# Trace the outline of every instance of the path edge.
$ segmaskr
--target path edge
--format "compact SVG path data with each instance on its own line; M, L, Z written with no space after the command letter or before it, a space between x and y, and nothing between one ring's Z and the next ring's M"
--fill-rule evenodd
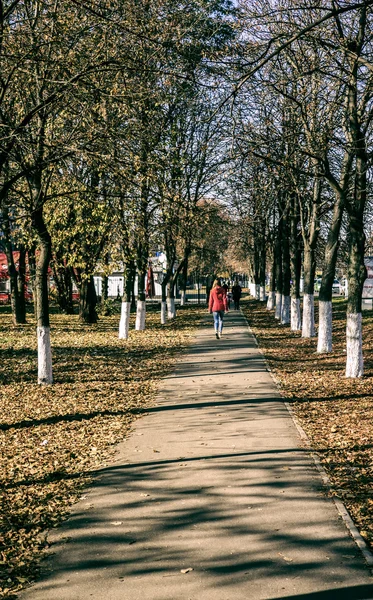
M253 337L255 345L262 357L266 367L278 389L285 406L290 415L297 430L301 440L307 448L325 487L331 492L332 486L329 476L321 463L318 455L313 449L309 438L299 421L290 404L283 395L281 382L271 368L261 348L255 335L250 326L247 318L241 308L240 311L246 323L248 330ZM338 498L331 494L330 497L336 508L339 515L342 519L351 537L354 541L361 553L368 567L373 570L373 554L354 523L352 518L343 502Z

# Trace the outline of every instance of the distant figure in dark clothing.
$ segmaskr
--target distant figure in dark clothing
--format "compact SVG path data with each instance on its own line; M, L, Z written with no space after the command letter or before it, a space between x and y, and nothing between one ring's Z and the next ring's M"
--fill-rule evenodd
M229 290L229 286L228 285L225 281L222 285L222 287L225 291L227 299L228 307L229 310L230 306Z
M232 288L232 295L234 303L234 308L235 310L239 310L239 305L242 292L242 289L238 282L238 280L235 280L235 282Z

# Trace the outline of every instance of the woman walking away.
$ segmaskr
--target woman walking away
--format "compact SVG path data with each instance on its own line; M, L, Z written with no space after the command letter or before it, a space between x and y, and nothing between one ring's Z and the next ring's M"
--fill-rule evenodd
M232 288L232 295L234 303L234 308L235 310L239 310L239 305L242 292L241 286L239 284L237 279L236 279L233 287Z
M222 334L224 313L228 312L227 297L225 289L221 285L221 279L216 279L213 284L210 294L209 301L209 312L213 313L215 334L217 339L220 339Z

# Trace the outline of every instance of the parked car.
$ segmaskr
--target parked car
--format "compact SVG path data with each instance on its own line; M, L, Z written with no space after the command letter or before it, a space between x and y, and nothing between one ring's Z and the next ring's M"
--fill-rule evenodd
M338 281L340 280L335 279L333 283L332 289L332 293L335 294L342 295L344 292L344 286Z
M10 296L9 292L5 291L4 292L0 292L0 304L6 304L10 303Z

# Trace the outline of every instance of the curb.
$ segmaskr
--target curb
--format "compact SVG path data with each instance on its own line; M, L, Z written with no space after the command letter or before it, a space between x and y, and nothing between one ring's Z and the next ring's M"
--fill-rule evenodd
M323 483L331 492L332 485L328 475L321 463L319 458L315 451L313 451L310 440L304 430L290 405L283 396L281 390L281 383L271 368L262 350L259 345L256 337L252 330L246 317L240 308L240 311L246 323L247 327L255 342L255 344L263 359L267 370L270 374L274 382L278 388L285 405L293 421L301 440L307 448L321 477ZM368 567L373 568L373 554L367 545L364 539L359 532L343 502L338 498L332 495L331 498L350 535L360 551Z

